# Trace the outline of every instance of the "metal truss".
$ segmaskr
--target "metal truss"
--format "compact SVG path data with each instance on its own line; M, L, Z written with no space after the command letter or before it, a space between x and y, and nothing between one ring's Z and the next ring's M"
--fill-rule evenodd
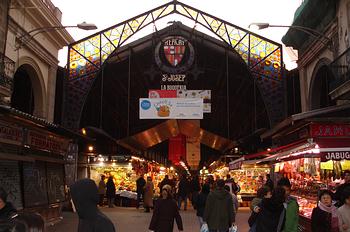
M69 45L68 64L68 87L66 97L71 98L65 100L74 101L76 106L83 104L81 99L86 97L93 79L104 63L113 52L124 44L131 37L139 31L151 24L153 24L160 19L173 14L178 14L190 19L206 28L216 35L243 58L250 69L252 74L257 80L258 86L264 98L265 103L269 113L271 124L275 123L283 117L281 114L284 102L283 89L282 47L281 45L242 28L180 2L174 0L170 2L113 26L99 32L74 43ZM74 119L69 117L67 121L79 121L80 111L79 112L79 117ZM72 125L65 125L69 127L76 127ZM75 98L79 98L79 104Z

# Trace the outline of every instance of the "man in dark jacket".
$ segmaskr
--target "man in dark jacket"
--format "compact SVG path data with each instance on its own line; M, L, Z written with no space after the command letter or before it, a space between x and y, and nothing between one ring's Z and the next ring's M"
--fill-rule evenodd
M144 177L143 173L137 180L136 183L137 191L136 189L137 193L137 206L135 207L139 208L140 203L141 199L141 196L143 200L144 198L144 188L146 184L146 182L144 178Z
M204 212L207 198L210 192L210 188L209 184L204 184L202 188L201 192L196 199L196 200L194 203L194 204L196 208L197 213L196 214L198 217L200 225L200 229L204 223L203 216L204 216Z
M343 198L344 194L344 190L348 188L350 188L350 172L349 170L345 170L343 174L344 183L338 187L334 197L336 201L337 200L338 201L336 205L337 207L341 207L344 203L344 199Z
M184 209L186 212L187 208L187 203L190 185L188 180L187 179L186 175L183 175L179 183L178 190L178 208L181 209L181 205L183 200L184 202Z
M217 188L208 195L204 213L204 220L208 225L210 232L225 232L229 230L233 223L234 213L233 204L233 200L231 194L224 189L225 184L224 180L217 180Z
M97 209L97 205L99 200L98 191L97 187L94 181L90 179L81 179L74 183L71 187L71 194L73 202L79 217L79 221L78 232L115 232L114 226L110 219Z
M173 184L172 182L169 178L168 175L165 175L164 179L160 182L158 188L159 186L160 192L161 190L162 192L163 186L168 185L172 186L173 188Z
M274 190L274 184L270 176L270 174L266 174L266 179L265 186L268 186L272 192L273 188Z
M17 213L16 209L13 206L10 202L7 202L7 195L6 191L2 188L0 186L0 220L6 220L10 219L16 215Z

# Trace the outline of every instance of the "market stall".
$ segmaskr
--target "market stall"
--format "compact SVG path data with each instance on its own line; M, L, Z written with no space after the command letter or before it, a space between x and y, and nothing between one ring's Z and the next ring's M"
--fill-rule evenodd
M115 204L119 206L126 206L124 207L136 206L137 195L136 190L136 180L142 175L146 176L151 176L155 189L154 188L156 198L159 194L158 185L166 175L172 176L176 174L173 168L166 168L155 162L146 161L144 159L132 156L128 157L111 157L99 155L90 158L89 165L90 169L90 178L94 180L98 184L102 175L106 176L105 182L112 175L116 188L116 195Z
M241 160L231 162L229 165L229 172L228 172L235 181L240 187L239 197L242 201L240 206L248 206L251 201L256 195L258 189L264 186L264 184L266 181L266 174L270 173L270 165L262 165L256 164L256 160L245 160L241 159Z
M294 131L292 134L284 135L284 139L289 136L293 137L297 134L302 136L298 142L295 142L290 145L286 145L282 148L276 150L267 157L261 160L261 163L273 163L275 178L277 180L281 177L286 177L290 179L292 187L291 195L295 197L299 203L300 219L299 226L301 231L311 231L311 217L312 211L317 205L318 194L321 189L328 189L334 192L341 181L342 171L350 169L350 125L346 124L322 123L310 123L310 122Z

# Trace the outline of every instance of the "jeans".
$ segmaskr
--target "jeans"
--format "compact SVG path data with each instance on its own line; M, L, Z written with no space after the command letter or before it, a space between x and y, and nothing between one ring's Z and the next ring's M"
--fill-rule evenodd
M109 208L113 208L114 206L114 197L108 197L108 204Z
M182 200L183 202L184 200L184 210L187 210L187 196L183 197L185 196L178 196L178 208L181 209Z

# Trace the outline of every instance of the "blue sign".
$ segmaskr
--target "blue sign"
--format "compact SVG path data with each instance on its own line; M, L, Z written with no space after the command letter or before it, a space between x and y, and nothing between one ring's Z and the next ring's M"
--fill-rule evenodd
M151 102L147 100L143 100L141 103L141 108L144 110L146 110L150 109L151 105Z

